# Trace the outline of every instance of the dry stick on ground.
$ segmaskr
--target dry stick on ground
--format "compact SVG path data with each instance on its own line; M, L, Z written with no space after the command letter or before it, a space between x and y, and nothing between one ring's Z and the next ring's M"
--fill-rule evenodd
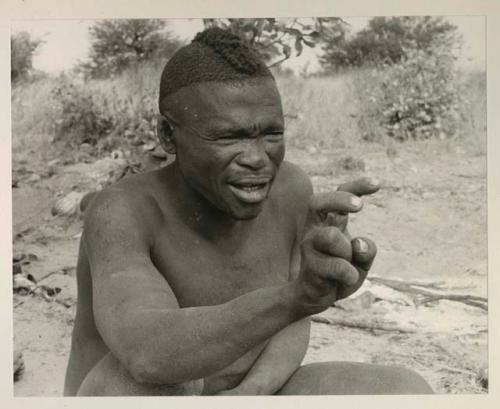
M426 304L430 302L439 300L444 299L448 300L461 302L468 305L480 308L488 312L488 308L484 301L475 301L470 299L470 296L445 294L441 295L437 294L435 295L427 297L418 302L422 305Z
M315 315L310 318L314 322L327 324L331 325L335 325L373 331L371 330L393 331L404 333L412 333L416 332L416 329L409 327L404 327L396 324L377 322L371 319L352 320L348 320L340 318L328 318L316 315Z
M61 268L50 272L40 277L37 281L38 283L55 274L59 274L66 275L72 270L76 269L76 267L74 266L66 266Z
M475 377L477 376L477 374L473 372L468 370L464 370L459 368L454 368L444 365L439 365L438 370L442 370L450 372L459 373Z
M414 284L410 282L405 282L392 279L386 279L379 277L370 277L369 281L387 286L401 292L405 292L411 294L420 295L426 297L419 303L424 304L433 301L443 299L460 302L469 305L477 307L487 311L487 299L483 297L466 294L453 294L437 293L423 289L421 284Z

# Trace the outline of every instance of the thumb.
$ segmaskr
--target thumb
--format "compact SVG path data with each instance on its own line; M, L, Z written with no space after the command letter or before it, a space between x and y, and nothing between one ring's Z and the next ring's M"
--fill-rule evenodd
M359 269L363 270L366 274L371 267L377 253L377 248L375 244L372 240L365 238L358 237L351 241L352 249L352 264Z

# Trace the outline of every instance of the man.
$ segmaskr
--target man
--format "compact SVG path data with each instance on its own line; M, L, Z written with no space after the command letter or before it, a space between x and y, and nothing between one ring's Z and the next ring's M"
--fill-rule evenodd
M361 210L361 195L373 193L379 188L365 179L345 185L339 192L313 196L311 183L305 174L294 165L284 162L284 122L280 97L272 75L258 57L235 36L219 29L209 29L197 35L192 43L178 51L167 64L162 75L160 87L158 133L165 151L177 155L173 164L162 169L125 179L97 195L87 211L78 264L78 304L65 388L65 395L175 395L431 393L429 386L417 374L404 369L340 362L300 366L309 342L309 316L322 311L359 288L376 254L374 243L360 237L351 241L346 231L347 213Z

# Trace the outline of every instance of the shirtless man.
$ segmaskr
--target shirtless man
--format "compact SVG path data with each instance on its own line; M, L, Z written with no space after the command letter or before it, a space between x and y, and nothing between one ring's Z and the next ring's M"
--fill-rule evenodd
M220 29L209 29L197 35L191 44L176 52L163 71L160 87L159 137L165 150L176 155L175 161L165 168L125 179L97 195L87 210L77 269L78 303L64 395L203 395L432 393L430 387L417 373L404 369L356 363L330 362L300 366L308 345L310 326L309 317L359 289L376 254L375 244L366 238L350 239L345 229L347 214L362 209L361 195L373 193L379 188L367 180L352 182L329 194L313 195L311 183L301 169L284 161L284 121L280 97L273 76L251 50L236 37Z

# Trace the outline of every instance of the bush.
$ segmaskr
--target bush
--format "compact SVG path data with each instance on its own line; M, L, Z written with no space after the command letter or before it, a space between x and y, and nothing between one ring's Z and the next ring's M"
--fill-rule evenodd
M61 76L61 81L56 85L52 91L52 96L59 108L58 117L55 122L55 141L63 140L73 147L86 143L94 145L104 136L112 130L113 121L108 111L101 108L104 104L102 96L94 92L83 84L79 85Z
M33 56L37 49L42 43L42 41L38 39L32 39L29 33L25 32L20 32L12 35L11 40L11 81L15 82L27 77L32 68L32 62Z
M146 88L134 93L130 91L132 87L117 81L94 81L82 82L72 81L63 76L58 84L52 91L52 97L57 107L57 118L55 122L55 141L61 141L74 148L84 143L89 144L95 153L108 152L127 143L138 145L156 141L156 93ZM127 76L123 76L127 81L131 79Z
M336 71L341 68L352 67L360 67L373 62L383 62L396 63L407 56L407 50L416 49L426 51L437 45L451 49L460 47L460 38L457 34L457 27L440 17L422 16L405 16L401 17L375 17L370 20L366 28L358 31L355 35L329 38L327 37L323 46L324 54L319 58L326 71Z
M464 100L461 95L461 88L454 66L454 59L452 55L439 47L435 47L427 51L411 49L406 51L406 56L400 62L390 65L384 65L369 69L364 74L367 78L361 83L357 83L357 92L364 100L367 114L375 118L389 136L402 141L409 139L425 139L433 137L445 138L456 134L461 118L461 113Z
M78 69L88 78L107 78L114 77L130 67L145 62L157 59L170 58L173 54L182 44L168 32L166 21L155 19L124 19L120 20L105 20L95 22L89 29L91 41L89 58L79 64Z

